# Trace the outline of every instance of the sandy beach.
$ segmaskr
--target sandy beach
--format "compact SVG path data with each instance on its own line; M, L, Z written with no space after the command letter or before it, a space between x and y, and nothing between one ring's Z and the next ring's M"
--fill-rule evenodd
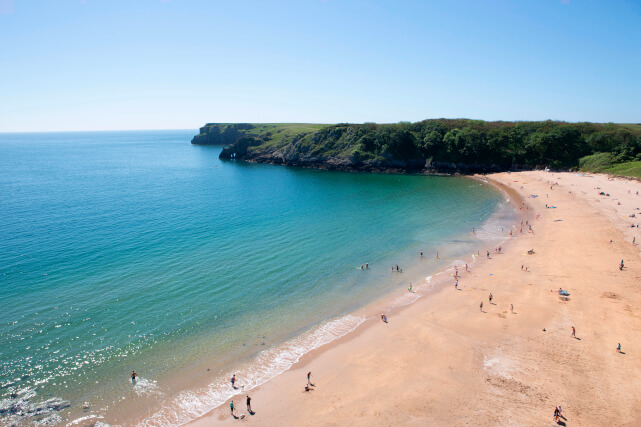
M253 415L247 413L244 394L235 397L236 415L245 414L243 420L230 417L229 402L190 424L197 427L215 424L296 425L555 425L553 414L557 404L563 407L561 425L641 425L641 359L641 297L639 248L631 242L635 239L641 244L640 219L629 215L641 213L641 183L599 175L535 172L494 174L483 178L502 188L522 207L523 230L518 222L500 254L489 246L490 258L476 264L469 272L459 268L460 280L456 291L453 278L410 306L387 313L389 323L373 317L352 333L303 357L293 368L251 392ZM308 370L315 386L305 393ZM558 294L559 287L569 292L567 299ZM571 337L573 326L577 337Z

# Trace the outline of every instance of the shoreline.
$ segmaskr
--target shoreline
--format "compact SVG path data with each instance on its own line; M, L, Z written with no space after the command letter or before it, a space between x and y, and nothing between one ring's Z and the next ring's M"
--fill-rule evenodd
M562 403L570 421L587 424L613 419L583 389L594 391L603 383L634 384L627 377L640 378L641 372L629 357L602 374L583 363L577 368L558 359L557 345L572 354L572 347L584 342L576 340L554 342L569 333L565 325L583 319L582 311L573 310L573 301L579 298L587 301L574 302L578 306L586 305L600 314L601 296L584 295L594 287L603 293L598 280L589 280L591 287L583 289L575 277L577 265L565 265L585 248L585 242L572 242L576 229L551 217L563 214L568 222L583 220L602 226L601 234L618 233L601 215L584 216L586 201L557 191L553 197L560 210L544 209L545 196L526 200L531 215L542 214L533 224L536 234L513 239L503 245L506 252L478 265L460 281L466 291L450 292L443 285L413 304L395 309L387 326L373 318L363 323L357 330L303 356L290 369L251 392L255 415L241 420L232 419L225 405L194 421L190 425L208 425L216 421L225 423L246 422L273 425L287 423L310 425L340 424L348 419L357 425L422 423L435 424L496 424L506 417L522 424L539 424L550 418L554 404ZM492 175L489 180L500 190L500 183L523 198L546 187L541 180L567 174L533 172ZM637 391L626 385L627 396L613 401L611 389L597 393L618 409L614 417L623 424L639 418L634 406L641 397ZM620 323L639 322L623 314L614 322L591 322L593 327L612 329ZM307 369L312 370L317 387L311 392L302 392ZM606 357L600 348L572 358L600 361ZM554 292L557 283L570 288L569 301L559 301ZM617 250L635 254L628 269L637 268L637 250L626 242ZM591 250L588 266L601 265L599 250ZM486 292L495 292L501 308L487 304ZM574 271L560 282L557 265ZM635 340L629 335L622 348L636 351ZM485 313L494 315L479 319L478 302L486 302ZM525 260L533 267L528 274L519 270L517 265ZM641 300L641 292L633 288L627 276L626 288L635 293L633 300ZM521 252L530 246L535 246L535 256L522 257ZM572 256L559 256L561 243L566 244ZM506 295L515 303L514 314L508 313ZM238 413L246 412L240 400L235 400ZM516 189L510 182L515 180L528 189ZM639 337L638 328L630 328L627 334ZM602 249L603 242L586 239ZM577 369L589 378L582 382ZM606 358L615 357L612 347ZM547 324L547 332L541 332L541 326ZM606 320L615 316L608 310ZM639 309L634 303L628 310ZM559 373L557 364L565 368ZM566 203L575 209L563 208ZM509 395L517 396L508 402Z
M389 316L396 316L410 306L416 304L420 300L439 292L452 280L449 273L453 272L455 263L458 263L461 275L465 271L464 262L470 263L470 269L485 261L485 256L478 257L474 254L461 258L462 254L450 253L445 256L441 252L441 260L435 261L428 255L411 265L404 265L403 280L414 284L414 292L409 295L404 285L394 291L396 286L393 282L398 281L398 274L394 274L395 279L388 283L388 288L385 293L365 304L342 314L338 317L327 319L301 334L276 346L265 355L259 355L258 359L262 362L270 358L280 348L297 347L303 342L309 342L315 331L336 322L348 321L356 326L335 335L333 329L327 341L297 357L292 364L272 377L263 377L258 366L254 366L258 361L253 359L239 366L233 371L200 389L188 390L186 399L195 399L204 392L205 402L214 390L212 386L220 386L222 382L228 385L228 378L234 371L243 387L236 391L233 399L238 399L239 393L243 393L246 386L253 393L273 380L298 366L303 366L310 359L341 343L358 336L372 326L377 324L381 312L385 312ZM497 208L477 227L477 233L486 232L484 237L473 238L474 251L490 244L495 246L505 245L509 237L506 233L501 232L492 238L491 229L500 226L511 227L520 211L516 207L514 197L509 198L505 192L484 180L470 177L470 183L477 182L483 185L491 185L499 198ZM174 418L173 405L159 411L141 421L146 425L159 425L167 421L177 425L185 425L181 418ZM228 398L207 413L227 406L229 402ZM508 211L515 217L508 220L504 217ZM251 373L251 379L243 378L243 373ZM425 269L431 272L427 281L425 277L428 273ZM183 401L179 394L176 399ZM426 266L420 266L424 261ZM206 414L194 419L207 416ZM489 225L490 229L484 229Z
M380 318L376 313L381 311L387 314L390 318L399 316L405 311L418 304L422 300L433 297L446 289L453 279L447 273L454 270L456 259L451 259L449 263L438 268L425 279L425 271L418 276L423 277L414 293L428 285L432 285L428 292L423 291L414 300L404 304L398 303L398 300L404 293L396 294L391 290L382 296L356 311L344 314L341 318L347 316L364 316L364 321L342 336L305 353L288 369L266 382L251 389L250 395L256 393L280 376L286 375L290 371L304 368L327 352L358 338L380 323ZM529 212L520 210L524 201L518 193L507 187L502 187L488 179L485 175L471 174L467 178L493 187L502 197L502 203L508 203L513 210L514 221L525 220L531 216ZM228 407L230 400L234 400L236 407L240 407L237 401L239 397L244 397L243 392L232 399L228 399L225 403L213 409L206 414L195 419L183 425L206 425L199 422L207 420L215 411L224 410ZM471 254L472 260L466 259L469 264L470 271L488 261L484 255ZM506 234L496 239L495 246L507 247L511 245L514 238ZM465 274L464 264L458 266L461 280ZM483 245L483 240L479 239L478 246Z

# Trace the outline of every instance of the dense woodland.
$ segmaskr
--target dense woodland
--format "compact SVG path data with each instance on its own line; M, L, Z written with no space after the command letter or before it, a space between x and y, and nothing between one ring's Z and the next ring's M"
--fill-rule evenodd
M325 125L259 125L207 125L219 128L212 131L224 136L227 142L232 132L236 141L228 153L234 152L237 158L250 158L265 152L279 150L313 158L349 158L353 164L379 162L400 165L407 168L421 168L428 164L473 169L491 169L532 168L548 166L554 169L567 169L580 167L580 163L591 164L602 162L613 164L641 159L641 125L582 123L571 123L551 121L533 122L491 122L461 119L434 119L414 123L378 124L373 123Z
M555 168L577 167L582 157L600 152L611 153L620 161L641 160L641 134L618 125L585 123L572 124L552 121L511 123L507 122L490 122L467 120L445 120L441 119L410 123L400 123L392 125L338 125L329 127L318 132L315 138L322 145L343 140L356 148L357 156L365 158L374 155L401 160L428 159L437 162L460 164L496 165L502 168L525 166L533 167L546 165Z

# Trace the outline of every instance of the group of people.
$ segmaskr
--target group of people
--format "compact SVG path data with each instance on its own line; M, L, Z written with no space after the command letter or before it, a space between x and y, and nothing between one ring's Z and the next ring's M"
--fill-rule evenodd
M315 384L311 382L312 373L310 370L307 374L307 381L304 388L305 392L311 391L311 387L315 387ZM246 395L246 400L247 410L251 416L255 413L251 408L251 397L248 395ZM235 418L239 418L234 414L235 408L233 398L230 402L230 414ZM236 384L236 377L234 373L230 380L233 389L237 389ZM241 414L240 418L244 418L244 414Z
M247 409L250 415L253 415L254 413L251 408L251 397L248 395L246 395L246 401ZM236 376L234 373L230 379L231 385L234 390L238 388L236 385ZM230 406L231 416L236 417L234 413L235 408L234 406L234 402L232 399L230 402ZM244 414L241 414L241 418L244 417Z

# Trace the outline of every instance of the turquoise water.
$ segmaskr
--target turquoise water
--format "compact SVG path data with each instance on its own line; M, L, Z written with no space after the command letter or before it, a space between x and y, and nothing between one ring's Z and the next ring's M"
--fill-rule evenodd
M260 384L291 366L301 354L355 328L365 317L358 310L388 294L396 286L405 286L410 277L424 276L440 268L431 260L437 249L444 260L461 258L487 242L500 237L499 225L510 219L501 195L489 186L463 178L331 172L264 165L218 161L219 147L190 146L194 131L111 132L28 134L0 134L0 366L0 423L45 421L56 424L80 419L109 423L180 424L223 402L233 393L226 383L228 372L241 372L246 388ZM128 378L134 368L141 378L134 388ZM406 270L402 275L389 272L397 263ZM423 261L417 257L419 249L427 254ZM370 270L359 270L367 262Z

